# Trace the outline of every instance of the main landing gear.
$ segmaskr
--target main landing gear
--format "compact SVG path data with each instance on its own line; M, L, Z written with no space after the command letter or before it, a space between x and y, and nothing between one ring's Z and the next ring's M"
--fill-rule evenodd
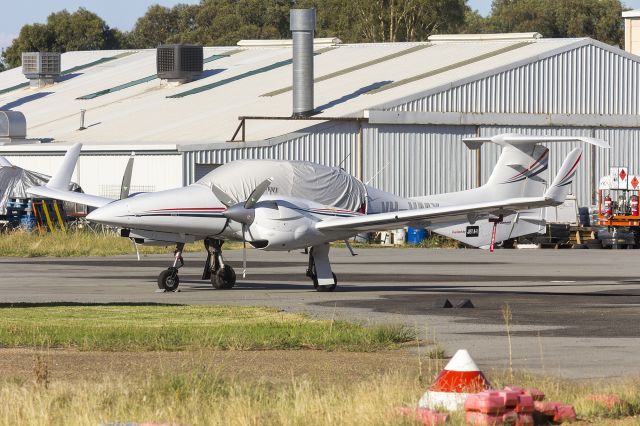
M335 290L337 286L337 277L332 271L328 256L330 246L327 244L317 246L313 246L309 252L309 261L306 273L307 277L311 278L315 289L320 292L331 292Z
M202 277L203 280L211 280L212 286L216 289L230 289L234 287L236 280L236 275L234 269L229 265L224 263L221 247L224 241L218 240L205 239L204 244L207 251L207 256ZM179 283L178 269L185 265L181 254L184 247L184 243L177 243L174 255L175 257L173 265L159 274L157 283L159 289L169 292L174 292L178 289Z
M215 240L205 239L204 244L208 254L202 276L203 281L204 280L210 279L213 287L216 289L229 289L233 288L236 282L236 275L234 270L229 264L225 264L224 261L221 248L224 241L220 240Z

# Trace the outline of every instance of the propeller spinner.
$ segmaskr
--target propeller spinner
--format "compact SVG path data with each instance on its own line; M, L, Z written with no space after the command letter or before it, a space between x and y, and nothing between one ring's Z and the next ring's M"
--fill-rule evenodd
M221 214L228 219L240 223L242 227L243 249L243 279L246 275L246 240L245 236L247 227L251 225L255 219L255 206L259 200L269 187L273 181L272 176L256 186L247 199L243 202L239 202L235 200L220 188L213 183L212 188L214 195L228 208Z

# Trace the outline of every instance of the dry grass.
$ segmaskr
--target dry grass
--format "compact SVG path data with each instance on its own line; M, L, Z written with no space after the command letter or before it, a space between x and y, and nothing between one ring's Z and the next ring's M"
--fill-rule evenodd
M274 383L264 377L253 380L241 380L221 375L215 370L198 368L184 373L158 373L139 380L121 377L112 377L94 381L53 381L47 387L35 381L21 381L6 379L0 382L0 424L18 424L45 425L51 424L86 425L114 422L163 422L173 424L206 425L384 425L413 424L407 419L398 418L393 411L400 405L414 406L427 386L415 378L395 371L390 365L389 372L355 382L336 377L333 383L319 382L300 377L292 377L289 381ZM640 405L638 382L630 380L607 385L578 383L551 378L544 378L516 373L517 384L528 386L534 386L544 391L550 400L559 400L575 405L580 419L586 424L611 425L636 425L638 419L629 415L638 412ZM628 411L623 413L603 410L589 401L589 394L611 392L620 395L630 403ZM489 376L498 387L508 383L502 381L509 373L495 373ZM463 425L462 413L453 413L450 425ZM428 378L433 379L434 370Z
M96 232L88 229L86 230L70 230L65 233L60 231L42 234L18 230L0 234L0 256L17 257L42 257L46 256L55 257L107 256L135 254L134 244L127 238L121 237L112 232ZM153 246L137 245L141 255L152 254L167 254L173 250L173 246ZM184 252L199 252L204 251L203 243L200 241L185 245ZM224 249L236 249L241 247L241 243L226 243Z
M123 378L112 378L97 382L66 383L62 382L51 383L48 388L35 384L6 381L0 384L0 398L4 399L0 407L0 424L59 425L92 425L115 422L149 422L196 425L375 425L398 424L398 420L391 414L394 407L405 404L415 404L416 396L421 393L421 386L400 376L391 374L352 384L318 385L304 379L292 378L289 383L277 386L265 381L249 383L219 377L215 372L201 370L182 374L161 374L133 383Z

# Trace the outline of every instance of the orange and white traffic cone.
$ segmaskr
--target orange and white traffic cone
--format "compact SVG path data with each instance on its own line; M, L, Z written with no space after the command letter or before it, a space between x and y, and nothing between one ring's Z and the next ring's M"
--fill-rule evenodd
M487 379L470 356L467 350L463 349L457 351L454 356L440 373L433 384L429 388L422 397L419 402L419 406L432 409L439 408L444 408L451 411L457 410L463 406L468 395L490 389L491 385Z

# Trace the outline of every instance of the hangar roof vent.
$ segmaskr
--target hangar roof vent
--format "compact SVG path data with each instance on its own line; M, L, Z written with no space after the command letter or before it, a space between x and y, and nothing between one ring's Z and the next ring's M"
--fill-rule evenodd
M18 141L24 141L26 138L26 120L24 114L18 111L0 110L0 145Z
M193 80L203 72L203 47L199 45L171 44L158 46L156 55L157 71L158 78L171 82L180 83L185 83Z
M540 33L534 32L530 32L526 33L506 33L484 34L454 34L432 35L428 37L428 41L433 42L468 42L491 41L535 41L543 37Z
M23 73L30 82L30 87L40 87L54 83L61 73L61 54L56 52L22 52L22 69Z

